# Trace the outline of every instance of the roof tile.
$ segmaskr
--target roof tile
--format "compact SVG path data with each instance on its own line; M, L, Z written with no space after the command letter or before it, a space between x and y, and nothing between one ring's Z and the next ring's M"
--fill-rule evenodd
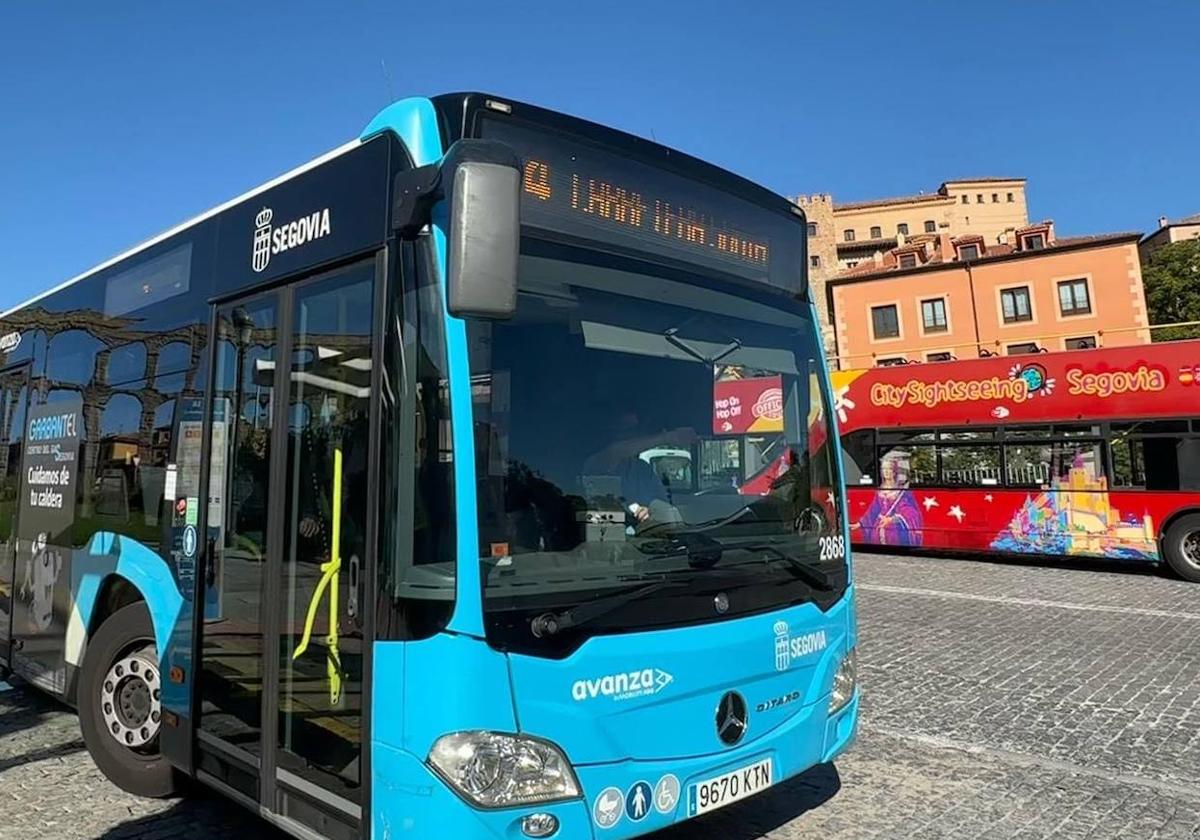
M1044 255L1058 249L1089 244L1104 244L1139 238L1142 234L1135 232L1111 233L1058 238L1044 248L1027 252L1031 257ZM884 275L900 270L896 256L896 248L884 254L882 265L877 265L872 259L836 274L836 279L858 278L875 275ZM1012 243L986 244L985 252L970 263L976 264L990 260L1021 254ZM950 265L958 260L948 259L939 250L935 250L929 258L917 267L922 268L935 265ZM914 269L902 269L909 272Z
M986 176L984 177L951 179L943 182L943 187L947 184L978 183L1005 182L1025 182L1026 178L1020 177Z
M897 204L918 203L947 200L949 196L937 192L923 194L840 203L834 202L834 211L863 209Z

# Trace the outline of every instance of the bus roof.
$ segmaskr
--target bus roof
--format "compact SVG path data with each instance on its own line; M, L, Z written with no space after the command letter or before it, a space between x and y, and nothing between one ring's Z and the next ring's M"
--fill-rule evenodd
M545 108L518 100L477 91L444 93L430 99L444 122L447 145L457 139L471 135L476 116L484 112L493 117L509 116L532 122L542 127L585 136L590 140L610 147L625 155L642 159L657 167L673 170L709 183L718 188L760 205L803 219L803 209L782 195L754 181L731 170L654 140L581 117Z
M517 112L536 120L578 130L586 126L587 134L605 138L628 151L637 150L644 154L651 153L663 163L669 161L671 166L700 170L723 186L754 200L803 218L802 212L784 198L740 176L649 140L582 119L511 100L480 93L449 93L427 99L439 113L448 142L461 136L470 114L493 103L502 102L508 113ZM364 138L358 137L293 168L276 177L173 226L0 313L0 320L144 251L229 209L348 152L361 145Z
M905 365L832 372L842 433L862 428L906 427L987 426L1027 423L1064 422L1191 416L1200 416L1200 339L1143 345Z
M218 205L207 210L141 242L63 282L24 301L0 313L0 320L115 264L228 209L249 198L253 197L347 152L360 145L360 140L356 138Z

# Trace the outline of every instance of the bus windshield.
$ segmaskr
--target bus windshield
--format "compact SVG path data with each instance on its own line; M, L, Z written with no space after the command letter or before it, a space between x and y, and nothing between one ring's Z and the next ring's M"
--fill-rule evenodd
M507 322L472 322L469 327L477 460L480 547L489 642L511 650L563 655L590 635L716 620L809 601L826 608L840 597L846 584L844 549L837 537L841 516L830 413L824 397L819 341L806 304L764 284L744 284L527 237L522 246L517 316Z

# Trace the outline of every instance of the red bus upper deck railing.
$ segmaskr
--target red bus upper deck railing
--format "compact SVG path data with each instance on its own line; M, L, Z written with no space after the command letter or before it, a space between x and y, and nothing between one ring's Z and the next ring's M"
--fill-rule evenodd
M1189 321L1145 326L1119 328L1095 331L1097 342L1096 349L1105 348L1104 338L1119 334L1146 331L1151 333L1173 329L1189 329L1193 334L1159 340L1161 342L1200 338L1200 320ZM880 358L895 358L905 356L906 352L926 352L921 348L913 348L907 351L893 347L885 351L842 355L826 354L830 365L838 369L875 366ZM948 345L939 345L938 352L950 352L954 354L956 350L974 348L976 356L957 357L947 361L961 361L965 358L1004 356L1003 342L998 339L994 341L974 341ZM1028 339L1027 343L1042 345L1053 340L1078 337L1079 331L1045 334ZM903 364L938 363L917 359L906 360ZM1045 347L1037 352L1060 352Z

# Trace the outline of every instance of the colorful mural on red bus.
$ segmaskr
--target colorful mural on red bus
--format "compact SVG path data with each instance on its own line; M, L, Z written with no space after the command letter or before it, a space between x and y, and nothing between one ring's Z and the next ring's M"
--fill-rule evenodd
M834 372L833 381L846 467L853 543L864 545L1093 557L1168 563L1186 578L1200 580L1200 340L1139 346L988 358Z

